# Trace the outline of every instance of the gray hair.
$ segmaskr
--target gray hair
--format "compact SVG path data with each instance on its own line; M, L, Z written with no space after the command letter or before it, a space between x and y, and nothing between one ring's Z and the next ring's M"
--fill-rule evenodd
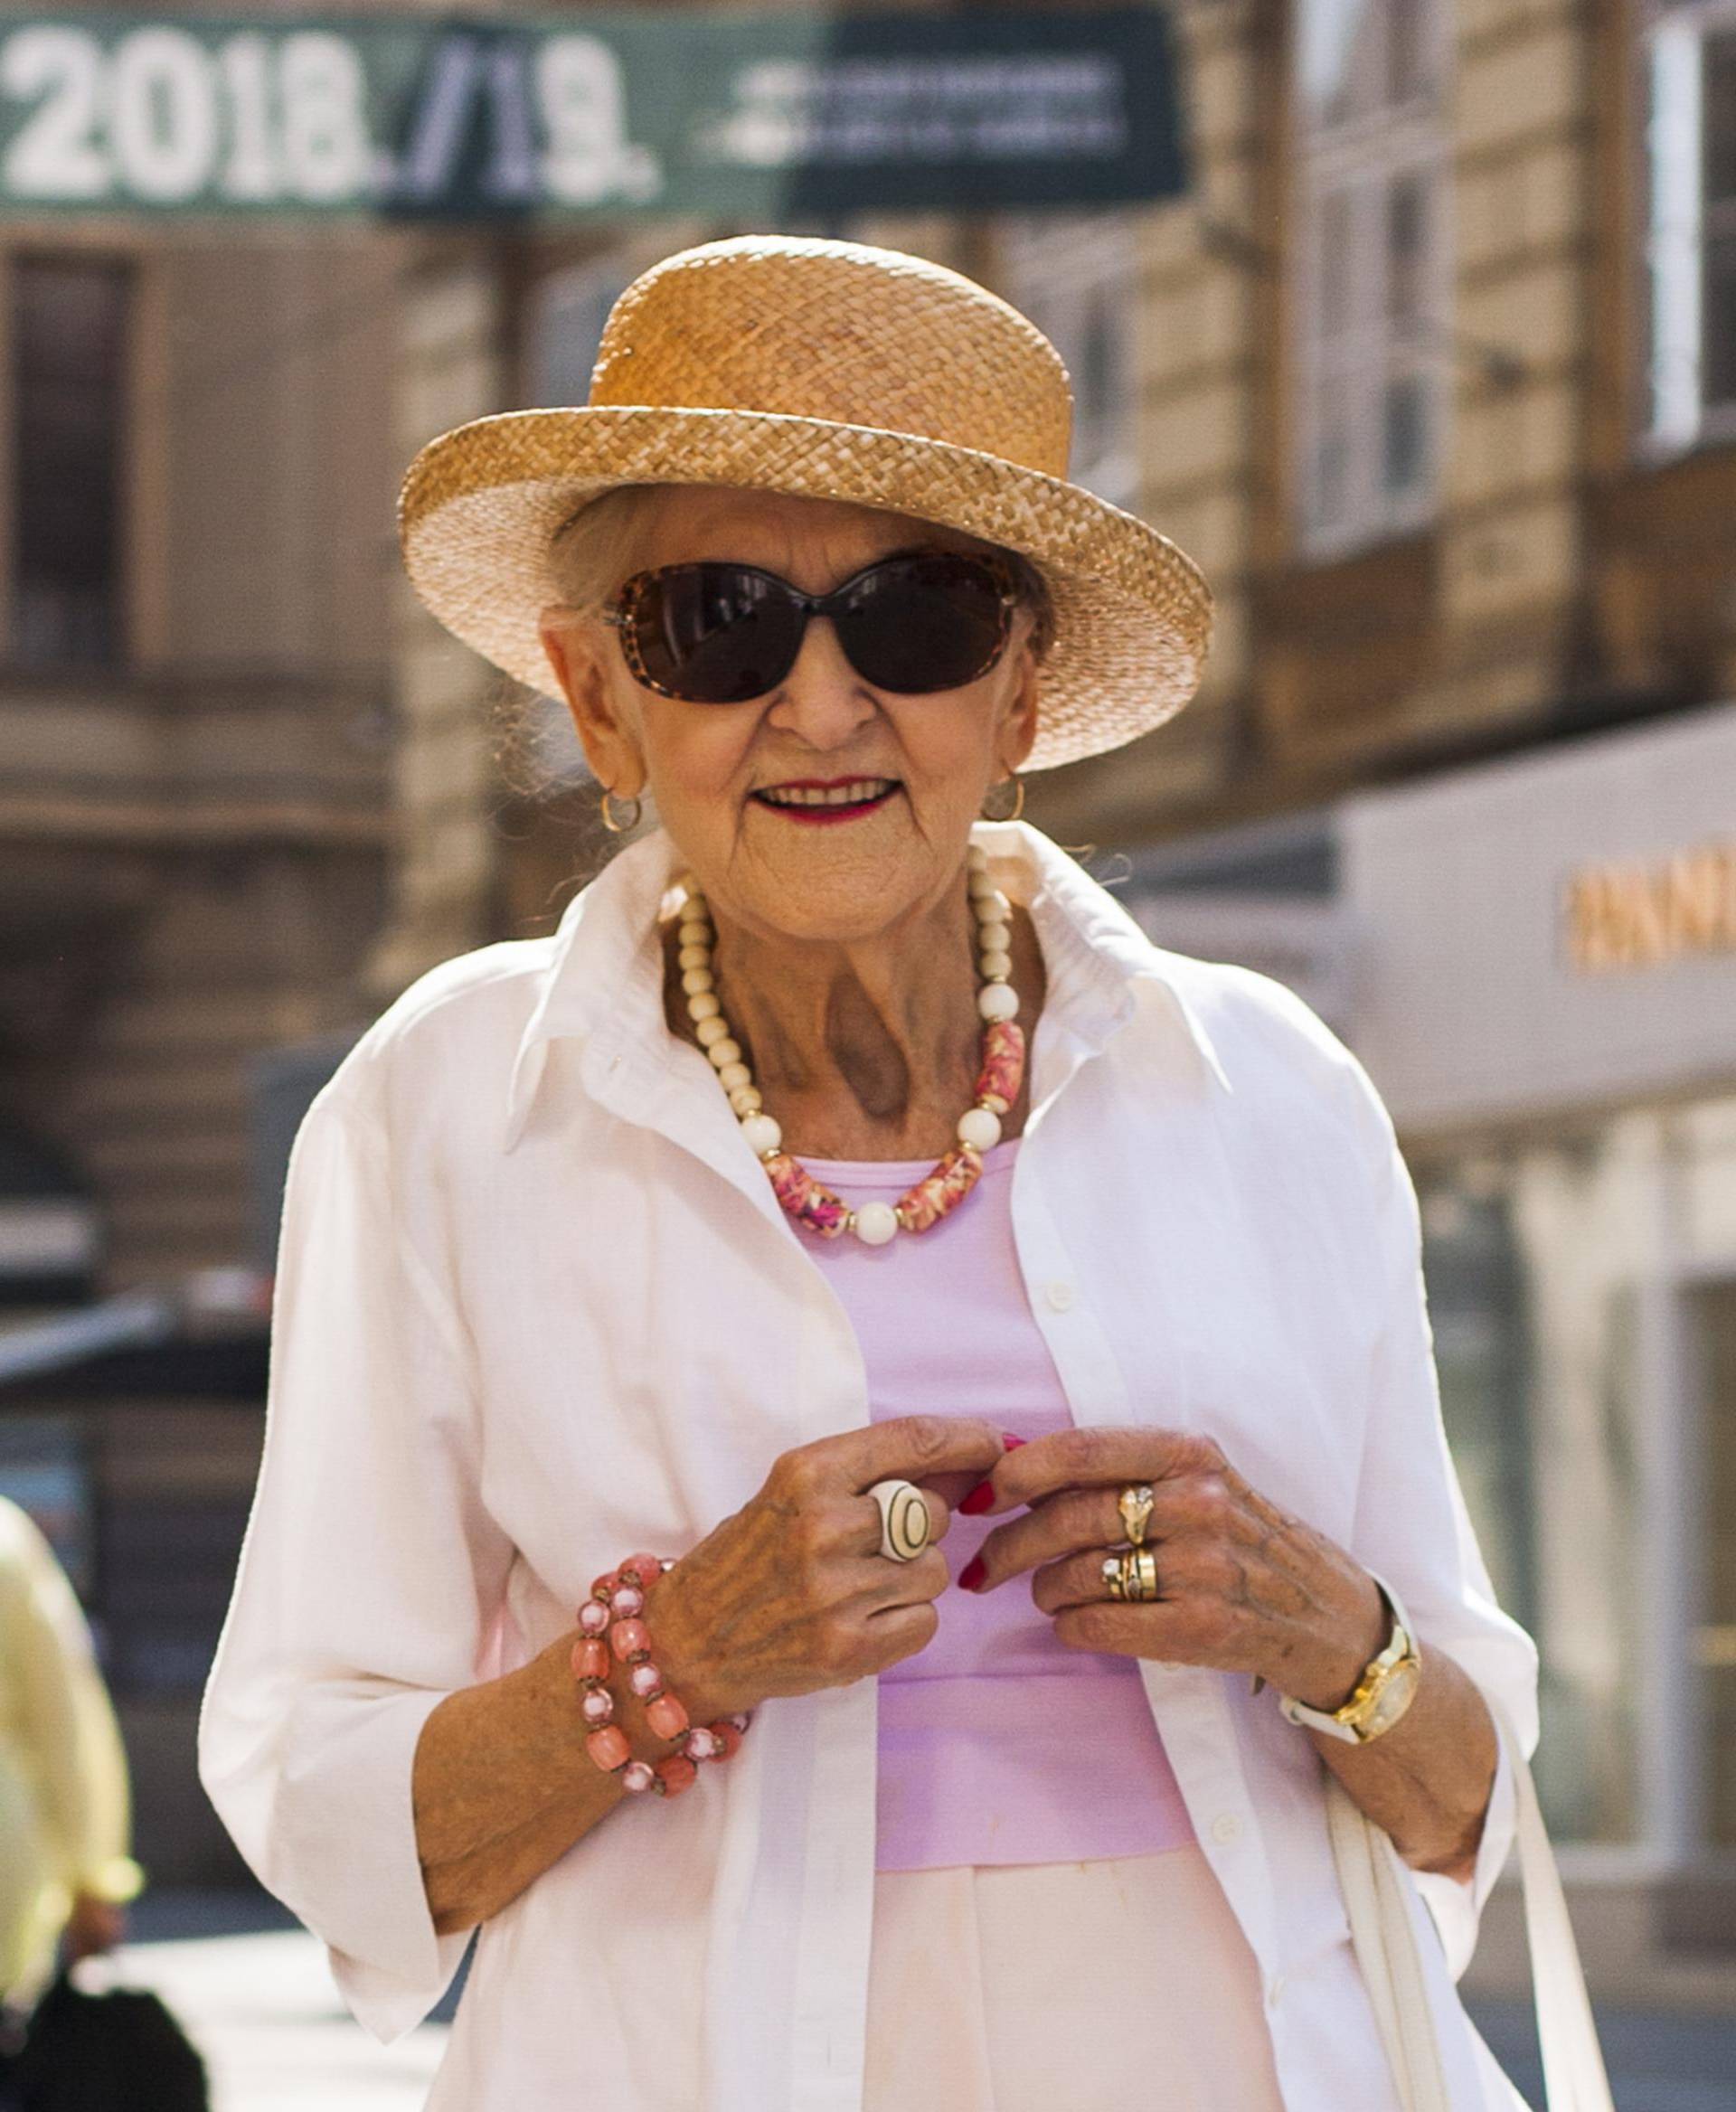
M558 599L580 614L595 618L618 586L639 568L639 558L648 541L658 503L667 487L655 483L625 484L584 504L554 532L550 547L550 570Z

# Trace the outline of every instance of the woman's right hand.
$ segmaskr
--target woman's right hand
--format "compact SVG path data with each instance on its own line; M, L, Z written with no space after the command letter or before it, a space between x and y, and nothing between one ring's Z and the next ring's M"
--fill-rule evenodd
M750 1710L765 1700L851 1683L925 1648L939 1626L933 1602L948 1581L948 1568L937 1544L949 1526L952 1504L993 1467L1005 1450L999 1432L984 1420L914 1415L828 1437L778 1456L758 1494L723 1522L652 1585L645 1609L656 1664L696 1724ZM921 1487L930 1513L931 1543L914 1560L901 1562L881 1555L882 1513L868 1489L889 1476L906 1478Z

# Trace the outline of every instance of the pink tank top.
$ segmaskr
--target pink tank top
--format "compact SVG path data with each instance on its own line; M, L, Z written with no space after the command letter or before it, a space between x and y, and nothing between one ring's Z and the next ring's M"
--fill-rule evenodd
M929 1645L880 1675L877 1868L883 1871L1092 1860L1151 1853L1190 1843L1194 1834L1132 1657L1069 1649L1032 1601L1027 1570L979 1597L949 1583L938 1602L939 1629ZM991 1148L979 1183L948 1218L927 1231L872 1249L849 1237L809 1245L852 1319L865 1359L873 1421L920 1412L983 1416L1027 1440L1070 1426L1071 1419L1052 1357L1029 1309L1014 1244L1009 1198L1019 1138ZM929 1169L929 1162L849 1162L806 1158L801 1163L850 1202L895 1198ZM943 1549L954 1580L991 1530L1011 1513L984 1519L956 1513Z

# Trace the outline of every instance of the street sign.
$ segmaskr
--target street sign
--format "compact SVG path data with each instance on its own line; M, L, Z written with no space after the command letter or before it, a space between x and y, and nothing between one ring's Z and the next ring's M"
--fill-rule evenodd
M0 30L0 215L74 212L369 214L420 219L544 221L590 215L692 214L763 221L878 210L1090 206L1163 199L1181 191L1184 176L1169 22L1159 7L1138 5L1091 12L981 11L948 14L643 9L473 21L225 19L91 14L24 16Z

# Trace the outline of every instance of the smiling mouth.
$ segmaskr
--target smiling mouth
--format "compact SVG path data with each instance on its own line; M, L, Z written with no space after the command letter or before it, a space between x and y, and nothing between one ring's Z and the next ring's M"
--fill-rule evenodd
M760 806L795 820L808 822L838 822L870 813L886 804L901 787L899 780L882 778L863 778L829 786L795 784L760 789L750 795Z

